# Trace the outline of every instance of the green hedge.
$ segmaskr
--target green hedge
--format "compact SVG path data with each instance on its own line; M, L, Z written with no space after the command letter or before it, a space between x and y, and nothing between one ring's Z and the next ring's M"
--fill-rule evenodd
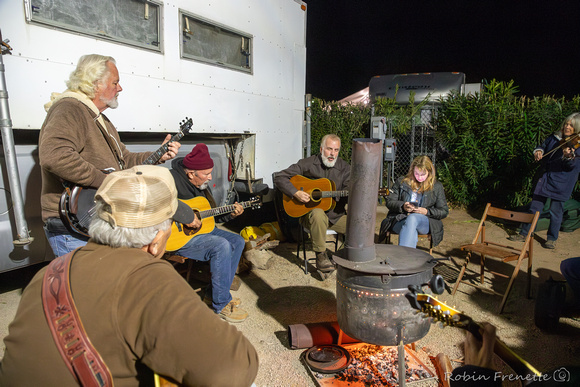
M465 96L455 92L439 101L440 107L433 123L439 148L443 150L437 157L438 177L445 187L447 199L453 204L472 207L491 202L495 205L514 208L529 203L539 164L533 160L532 152L545 138L558 129L566 116L580 110L580 96L569 100L547 96L529 98L525 96L517 96L518 88L512 83L493 80L485 85L481 93ZM370 106L326 102L315 97L311 106L311 137L313 154L317 152L320 140L325 134L336 133L342 140L341 157L350 162L352 138L368 137L371 112ZM414 103L412 94L409 105L398 106L393 99L379 99L375 104L374 116L385 116L394 122L393 133L395 137L408 132L425 102ZM576 198L580 192L578 184L575 191Z

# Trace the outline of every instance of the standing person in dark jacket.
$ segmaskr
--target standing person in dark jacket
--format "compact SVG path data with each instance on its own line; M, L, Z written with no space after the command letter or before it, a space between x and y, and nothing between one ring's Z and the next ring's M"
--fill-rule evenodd
M248 316L247 312L238 307L242 301L231 298L230 289L246 242L240 235L220 229L216 227L211 232L206 234L196 235L174 253L187 258L202 261L209 261L211 276L210 288L204 299L223 320L235 323L244 321ZM209 183L212 179L212 174L214 163L210 156L207 144L200 143L195 146L187 156L173 160L171 172L176 184L179 199L186 200L201 196L206 198L212 208L216 208L216 203L212 195ZM234 212L217 217L216 222L223 223L243 213L243 207L236 203Z
M320 154L300 160L286 169L277 173L274 182L281 192L303 203L308 203L311 199L309 194L303 190L299 190L288 180L297 175L301 175L310 179L326 178L333 182L336 190L348 190L350 178L350 165L338 156L340 151L341 141L336 134L328 134L321 139ZM300 218L300 224L309 229L311 234L313 249L316 254L316 268L322 272L334 271L334 266L328 256L326 249L326 233L329 228L341 233L345 233L346 227L345 206L348 199L343 197L338 200L335 207L325 212L321 208L316 208Z
M565 118L560 130L548 137L533 153L536 161L542 161L545 171L537 183L532 197L529 212L534 213L543 209L548 198L551 198L550 211L550 222L547 234L547 240L542 247L549 249L555 248L563 218L564 204L570 197L577 181L580 170L580 148L575 150L567 144L560 145L561 141L570 138L577 138L580 132L580 113L574 113ZM519 234L511 235L509 239L515 241L523 241L529 230L530 225L523 224Z
M399 245L409 247L416 248L419 234L431 234L433 245L437 246L443 238L444 229L441 219L447 217L449 211L442 184L435 178L435 168L428 156L418 156L411 163L408 174L396 182L387 198L388 216L381 222L380 241L384 240L385 232L392 231L399 234Z

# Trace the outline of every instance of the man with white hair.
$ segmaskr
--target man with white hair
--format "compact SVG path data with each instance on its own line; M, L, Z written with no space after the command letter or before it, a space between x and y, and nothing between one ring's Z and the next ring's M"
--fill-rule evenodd
M45 233L55 255L59 256L86 244L88 238L80 234L71 232L59 218L59 203L64 190L63 181L85 187L98 188L105 178L107 170L120 170L142 164L153 152L131 153L123 144L115 127L103 113L108 108L115 109L118 105L118 95L122 90L119 73L113 57L91 54L80 58L76 68L70 75L65 93L52 93L50 102L45 105L47 115L40 132L39 143L39 156L42 178L41 207ZM179 142L173 142L168 145L168 151L161 157L160 162L174 158L180 146ZM167 135L165 142L170 139L172 135Z
M350 178L350 165L338 156L340 151L341 141L336 134L327 134L321 139L320 153L301 160L276 174L274 183L281 192L303 203L311 202L311 196L306 192L295 187L290 181L293 176L300 175L310 179L326 178L335 183L335 189L339 191L348 189ZM346 225L345 208L348 199L343 197L337 201L336 206L326 212L319 208L315 208L300 218L300 224L310 230L312 241L313 249L316 254L316 268L322 272L329 272L334 270L334 266L328 256L326 249L326 233L329 228L341 233L345 233Z
M168 262L162 259L173 221L190 225L194 218L193 210L177 199L177 191L169 170L159 166L137 166L133 168L108 174L96 194L96 211L89 228L91 238L87 244L73 253L71 263L64 261L69 255L58 258L36 275L24 291L14 320L5 339L6 351L0 367L0 386L71 386L86 385L78 363L91 354L90 350L78 357L68 352L76 350L76 340L64 348L66 355L60 352L57 337L67 338L75 332L74 324L69 324L70 307L64 302L61 290L70 285L73 301L87 336L104 364L100 371L90 362L91 374L109 375L112 380L108 385L125 386L153 385L153 372L186 386L250 386L257 375L258 357L253 345L234 327L218 318L201 300L189 285ZM60 279L56 274L68 268L69 272ZM52 320L56 326L53 334L50 328ZM50 307L52 298L56 299L56 306Z

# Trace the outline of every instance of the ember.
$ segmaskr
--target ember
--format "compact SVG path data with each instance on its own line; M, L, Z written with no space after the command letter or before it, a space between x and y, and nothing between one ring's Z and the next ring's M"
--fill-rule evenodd
M357 382L375 386L397 386L399 378L398 357L397 347L386 347L374 345L364 345L348 349L352 358L350 365L344 370L339 373L336 378L343 381L350 382ZM406 352L405 358L406 382L413 382L433 377L433 375L419 364L415 367L410 367L409 364L411 360Z

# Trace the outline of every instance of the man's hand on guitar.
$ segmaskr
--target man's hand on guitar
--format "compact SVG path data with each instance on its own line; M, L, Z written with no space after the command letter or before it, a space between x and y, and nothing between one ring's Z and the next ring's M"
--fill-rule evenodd
M465 365L473 365L490 369L495 369L493 361L494 349L496 338L496 328L492 325L488 323L482 323L482 341L480 341L472 334L468 330L464 344L465 360Z
M179 142L175 141L168 143L168 149L166 153L160 158L160 163L173 159L176 156L181 145ZM162 145L167 143L172 137L172 135L168 134L165 139Z
M310 200L311 199L309 194L306 192L302 190L299 190L292 196L301 202L306 203L308 203Z
M234 218L240 215L244 212L244 208L239 204L237 202L233 205L235 209L234 210L231 214Z
M201 220L196 216L195 215L193 222L189 224L185 225L188 228L195 232L196 232L201 228L202 224Z

